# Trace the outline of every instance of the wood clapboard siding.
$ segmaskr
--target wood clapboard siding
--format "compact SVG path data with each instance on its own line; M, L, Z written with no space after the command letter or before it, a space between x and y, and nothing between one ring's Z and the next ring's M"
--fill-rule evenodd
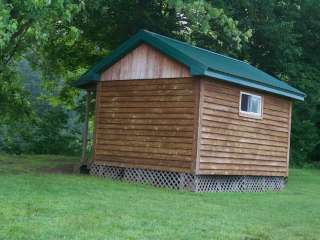
M103 81L99 82L97 98L97 116L95 128L95 144L94 161L112 166L144 168L159 170L187 172L192 172L195 159L196 150L194 146L196 131L194 127L196 122L197 102L197 91L198 79L188 78L174 79L140 80Z
M253 175L286 176L288 172L288 161L290 134L291 104L289 100L272 95L241 88L215 80L201 79L201 85L199 135L197 173L202 174L233 175ZM257 119L241 116L239 114L239 107L240 91L258 94L263 97L263 119Z
M102 74L102 80L120 80L143 79L151 79L168 78L191 77L188 68L180 64L164 55L154 48L146 44L142 44L140 45L109 68Z

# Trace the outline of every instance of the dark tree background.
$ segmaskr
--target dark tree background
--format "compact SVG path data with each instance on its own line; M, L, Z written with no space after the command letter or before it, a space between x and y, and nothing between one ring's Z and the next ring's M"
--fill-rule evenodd
M83 110L83 94L78 90L70 87L69 83L75 80L100 58L106 55L121 43L142 28L179 39L195 45L244 60L304 91L308 95L304 102L294 102L293 112L291 150L291 164L300 165L310 164L319 165L320 155L320 2L316 0L270 0L266 1L246 0L189 1L185 0L96 0L16 1L0 0L0 78L1 82L0 91L0 151L15 153L36 153L77 154L80 149L81 139L81 118Z

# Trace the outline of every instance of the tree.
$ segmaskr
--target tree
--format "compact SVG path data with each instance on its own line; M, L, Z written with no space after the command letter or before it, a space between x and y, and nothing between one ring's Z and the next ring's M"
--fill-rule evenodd
M236 57L240 55L242 48L249 40L251 38L252 32L250 28L241 28L236 20L226 14L224 9L217 7L206 1L200 0L196 1L170 1L176 12L180 29L176 33L180 38L195 45L218 52L227 54Z
M6 118L15 113L23 113L22 109L27 109L29 103L26 99L26 93L23 88L17 70L17 65L22 58L30 58L40 54L47 42L51 41L53 37L58 38L66 44L71 42L77 37L78 31L75 27L71 25L72 16L81 9L82 2L76 3L70 0L41 1L29 0L24 1L14 0L0 0L0 69L0 82L1 80L0 94L1 106L0 104L1 118Z

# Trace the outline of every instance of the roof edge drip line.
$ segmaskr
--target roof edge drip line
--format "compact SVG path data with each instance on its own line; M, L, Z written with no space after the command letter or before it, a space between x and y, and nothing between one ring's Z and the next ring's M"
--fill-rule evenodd
M239 85L265 91L270 93L283 95L284 96L298 100L300 100L304 101L304 99L305 95L301 95L296 93L294 93L280 89L275 89L274 87L270 87L253 81L248 79L243 79L236 76L232 76L210 70L206 70L204 75L210 77L222 80Z

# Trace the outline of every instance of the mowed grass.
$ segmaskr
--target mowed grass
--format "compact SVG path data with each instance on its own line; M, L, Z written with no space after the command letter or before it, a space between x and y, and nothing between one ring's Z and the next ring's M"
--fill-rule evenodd
M174 191L133 184L114 182L105 179L89 176L55 173L46 168L56 168L62 165L76 163L79 158L58 156L17 156L1 155L0 160L0 239L69 239L240 239L244 240L265 239L320 239L320 171L291 169L288 185L283 192L249 193L195 193Z

